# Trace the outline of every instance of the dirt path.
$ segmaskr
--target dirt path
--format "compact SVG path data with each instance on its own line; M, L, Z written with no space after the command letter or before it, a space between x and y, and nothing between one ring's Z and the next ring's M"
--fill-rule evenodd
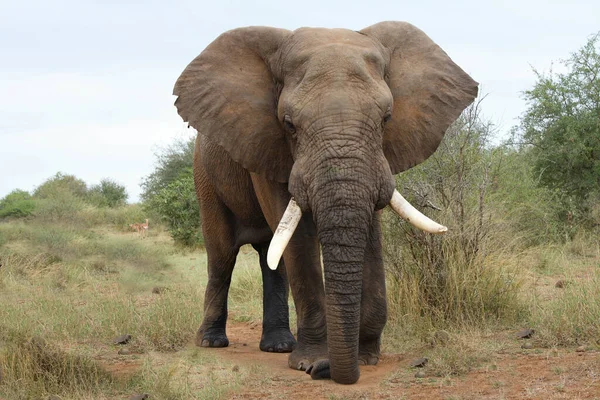
M536 354L523 354L498 355L493 363L461 377L429 377L421 379L414 378L414 371L407 367L410 359L400 354L384 354L378 366L361 367L361 378L357 384L349 386L338 385L328 381L313 381L305 373L287 368L287 354L272 354L259 351L260 327L244 324L232 324L227 327L231 346L224 349L202 349L217 354L225 360L241 366L257 366L265 375L259 384L253 383L231 395L231 399L419 399L427 400L434 399L570 399L600 399L600 353L594 352L579 353L565 350L555 351L543 350Z
M383 381L395 371L401 363L401 357L394 355L385 355L377 366L365 366L361 368L361 378L357 384L350 386L343 386L334 384L330 381L313 381L304 371L296 371L288 367L288 354L277 354L261 352L258 347L260 339L260 327L255 327L245 324L228 325L228 336L230 340L229 348L214 350L220 352L221 357L233 363L252 365L257 364L265 369L269 375L272 383L266 392L263 388L248 388L237 393L231 398L238 399L258 399L281 398L293 399L297 398L328 399L330 394L353 393L368 393L378 390Z

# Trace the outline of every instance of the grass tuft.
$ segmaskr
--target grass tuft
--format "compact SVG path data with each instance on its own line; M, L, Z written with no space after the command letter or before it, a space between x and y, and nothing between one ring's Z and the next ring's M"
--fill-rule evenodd
M0 354L0 368L3 372L1 387L1 392L8 394L14 399L22 399L51 394L71 394L83 393L88 394L99 393L110 388L114 381L113 377L96 363L87 357L68 353L63 351L39 337L20 338L8 343Z
M530 325L536 328L536 335L539 342L546 347L563 346L572 346L585 344L600 345L600 272L595 270L590 272L590 276L585 279L572 280L562 290L555 290L555 295L549 300L545 302L533 301Z

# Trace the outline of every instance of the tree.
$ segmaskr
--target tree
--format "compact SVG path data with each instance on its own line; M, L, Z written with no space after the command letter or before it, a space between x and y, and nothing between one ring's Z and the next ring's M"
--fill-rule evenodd
M105 178L97 185L92 186L89 190L88 194L90 202L99 206L109 207L112 208L125 205L128 197L125 187L108 178Z
M25 217L31 215L36 207L35 202L27 191L16 189L0 200L0 218L13 217Z
M546 76L536 70L537 80L533 88L525 92L528 107L515 131L521 141L529 150L535 173L541 185L560 191L564 206L564 217L571 218L575 212L586 213L592 200L600 195L600 32L591 37L583 47L561 62L567 71L559 74L551 70Z
M144 206L160 215L161 220L167 224L167 228L172 238L179 244L186 246L193 246L203 242L200 229L200 221L199 206L196 197L193 176L191 168L186 168L177 179L173 181L155 195L148 199Z
M141 196L144 202L144 207L148 212L157 214L161 221L166 224L168 230L175 242L187 246L193 246L203 242L200 230L200 220L199 207L196 197L192 170L195 139L193 137L187 140L179 141L164 149L161 153L157 154L157 164L154 172L145 178L142 184L143 192Z
M87 195L88 191L86 183L73 175L63 174L62 172L58 172L57 174L47 180L35 189L33 196L39 199L45 199L58 198L62 196L73 196L84 200Z
M141 196L142 200L148 200L159 193L163 189L167 187L172 182L178 179L188 168L191 169L193 164L193 158L195 141L195 137L189 138L191 139L178 141L155 154L157 160L155 171L143 179Z

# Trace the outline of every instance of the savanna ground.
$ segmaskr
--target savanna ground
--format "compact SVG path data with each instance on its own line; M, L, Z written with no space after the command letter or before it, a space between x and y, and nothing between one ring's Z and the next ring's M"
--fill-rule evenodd
M307 374L287 368L287 355L259 352L262 309L260 270L255 252L249 247L242 248L233 277L229 301L228 349L209 349L194 347L193 338L202 317L202 302L206 276L206 259L203 250L184 250L174 245L171 238L160 227L151 229L146 240L126 230L127 223L140 217L140 208L134 205L114 209L82 208L58 215L47 209L38 217L0 221L0 399L127 399L146 392L153 399L583 399L600 399L600 244L594 235L579 234L561 244L530 246L519 253L506 255L501 264L494 256L485 263L489 269L500 263L514 293L512 314L478 323L423 323L412 305L397 300L410 291L391 275L388 283L389 321L383 336L383 357L377 366L361 367L361 378L357 385L343 386L327 381L312 381ZM429 363L418 371L408 365L418 357L428 357ZM517 339L516 332L524 328L536 329L531 339ZM127 345L113 345L115 337L127 333L133 337ZM489 287L477 282L470 290L479 291ZM423 378L414 377L417 371L425 372Z

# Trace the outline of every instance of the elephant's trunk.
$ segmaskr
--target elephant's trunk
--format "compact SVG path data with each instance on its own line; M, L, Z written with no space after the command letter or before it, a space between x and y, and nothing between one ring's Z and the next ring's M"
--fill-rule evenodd
M331 378L338 383L349 384L355 383L359 379L358 357L359 331L361 308L362 276L362 266L364 258L365 227L343 228L338 230L337 234L342 238L352 237L352 244L340 243L328 234L320 236L323 244L322 249L324 266L326 301L326 314L328 338L328 348L331 372Z
M326 189L331 195L325 194L325 201L321 201L318 205L313 205L315 220L322 249L324 267L328 344L331 378L338 383L349 384L355 383L360 376L358 364L359 335L361 312L362 274L366 244L375 206L373 201L364 197L370 197L366 188L357 189L357 184L348 186L346 182L340 183L330 182ZM347 192L351 187L351 193Z

